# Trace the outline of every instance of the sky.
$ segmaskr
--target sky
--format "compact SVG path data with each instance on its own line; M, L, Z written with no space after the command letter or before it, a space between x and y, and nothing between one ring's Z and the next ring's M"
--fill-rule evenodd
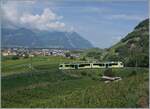
M118 42L121 38L125 37L129 32L133 31L134 27L141 21L147 18L148 18L148 0L2 0L2 12L3 16L2 17L3 23L10 24L14 26L24 27L34 29L45 30L52 31L50 30L66 31L70 32L74 31L78 33L83 37L88 40L96 47L103 48L107 48Z

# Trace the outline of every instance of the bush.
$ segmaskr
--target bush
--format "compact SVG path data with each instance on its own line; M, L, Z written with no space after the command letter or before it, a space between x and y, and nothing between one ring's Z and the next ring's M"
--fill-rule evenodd
M94 76L93 75L92 80L98 80L98 78Z
M129 76L133 76L137 75L137 73L134 69L129 75Z
M88 73L87 76L91 77L92 76L91 73Z
M16 60L19 59L19 56L15 55L16 56L12 56L12 60Z
M99 73L98 76L103 76L103 74L101 73Z
M116 75L113 73L111 68L109 68L105 70L104 73L105 76L109 76L112 77Z
M29 58L29 55L27 54L23 57L25 58Z
M81 72L82 77L83 76L86 76L88 74L85 72Z
M70 57L72 55L68 52L66 53L65 54L66 57Z
M84 57L79 60L83 61L86 61L87 60L86 57Z

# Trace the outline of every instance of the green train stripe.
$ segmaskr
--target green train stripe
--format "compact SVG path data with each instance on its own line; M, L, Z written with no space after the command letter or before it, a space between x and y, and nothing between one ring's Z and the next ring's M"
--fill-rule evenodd
M119 68L124 67L123 63L121 62L101 62L99 63L75 63L61 64L59 65L59 69L81 69L96 68Z

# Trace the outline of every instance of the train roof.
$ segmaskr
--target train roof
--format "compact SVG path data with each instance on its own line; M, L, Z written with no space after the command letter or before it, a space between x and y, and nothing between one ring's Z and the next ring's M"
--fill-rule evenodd
M97 64L110 63L119 63L117 62L122 63L121 61L109 61L107 62L74 62L62 63L60 64L89 64L94 63L92 64Z

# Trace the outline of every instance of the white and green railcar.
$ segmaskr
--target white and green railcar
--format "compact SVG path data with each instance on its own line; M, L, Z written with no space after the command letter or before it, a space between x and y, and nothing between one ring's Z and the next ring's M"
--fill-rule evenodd
M59 67L59 69L77 69L78 67L78 65L76 64L60 64Z
M71 63L72 64L61 64L59 65L59 69L85 69L93 67L92 66L92 64L90 63L83 63L77 64L79 63L75 64Z
M72 64L74 63L68 64L61 64L59 65L59 69L82 69L97 68L120 68L124 67L122 62L102 62L100 63L76 63Z
M124 67L123 63L121 62L105 62L104 64L105 68L120 68Z
M92 68L106 68L105 63L92 63Z

